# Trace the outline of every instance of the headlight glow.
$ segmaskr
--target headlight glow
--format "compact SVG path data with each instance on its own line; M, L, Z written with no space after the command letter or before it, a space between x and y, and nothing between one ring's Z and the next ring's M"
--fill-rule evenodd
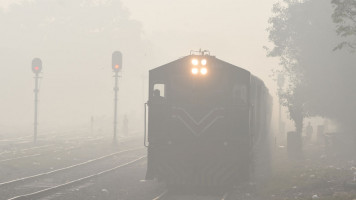
M201 68L200 71L201 74L203 75L207 74L207 68Z
M193 65L196 66L200 63L199 62L197 59L193 59L192 62Z
M206 59L202 59L204 60L201 60L201 63L204 67L207 63L207 60Z
M192 74L196 75L197 73L198 75L198 68L192 68Z

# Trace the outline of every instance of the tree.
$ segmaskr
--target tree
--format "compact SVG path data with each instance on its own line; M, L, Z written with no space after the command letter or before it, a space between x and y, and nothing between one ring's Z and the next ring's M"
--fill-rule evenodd
M285 0L284 5L281 3L274 4L273 9L274 16L269 19L271 26L268 30L269 32L269 38L275 45L273 49L268 51L268 56L280 58L280 64L283 68L275 72L275 75L279 74L283 74L289 83L285 90L279 90L278 94L282 105L287 107L290 114L290 118L294 121L297 133L301 133L303 125L303 120L307 115L304 106L305 102L302 90L306 88L304 80L303 68L300 64L300 50L296 42L298 42L298 34L295 25L299 25L304 20L302 16L300 19L295 18L302 12L299 1L293 0Z
M286 89L279 94L280 98L284 99L283 103L289 108L290 116L296 124L298 131L301 127L301 119L308 116L320 116L333 119L344 129L354 130L355 125L352 121L356 116L356 94L353 92L356 82L353 77L356 72L354 65L356 59L353 55L332 51L336 44L340 43L340 39L335 33L335 26L331 18L333 11L332 4L324 0L308 0L304 1L290 0L284 0L283 3L275 4L273 8L274 16L270 18L269 39L274 45L272 49L268 51L268 56L279 57L282 68L281 71L286 77L289 83Z
M332 3L335 7L334 11L332 15L333 20L336 25L337 29L336 30L337 34L342 37L346 39L345 40L338 44L335 48L336 49L343 49L341 48L347 47L353 52L355 52L356 48L356 1L354 0L332 0Z

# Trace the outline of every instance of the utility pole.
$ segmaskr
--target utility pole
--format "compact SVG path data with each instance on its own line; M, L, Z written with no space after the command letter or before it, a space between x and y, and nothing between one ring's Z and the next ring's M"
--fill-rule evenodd
M37 139L38 119L38 94L39 92L38 81L40 77L39 76L40 71L41 73L42 67L42 63L41 59L37 58L34 58L32 61L32 70L34 74L35 72L35 87L34 91L35 95L34 104L34 142L36 145Z
M114 76L115 80L114 91L115 91L114 104L114 129L113 140L113 144L116 145L117 143L117 111L118 93L119 89L118 84L119 73L122 69L122 56L121 52L117 51L114 51L112 55L112 68L115 74Z

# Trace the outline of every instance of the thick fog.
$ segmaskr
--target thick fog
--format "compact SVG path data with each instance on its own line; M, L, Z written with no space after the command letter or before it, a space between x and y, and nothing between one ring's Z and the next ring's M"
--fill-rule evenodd
M188 54L190 50L209 49L211 54L248 70L265 80L274 94L275 83L270 78L272 68L277 66L276 59L266 57L266 53L262 46L269 44L266 31L273 1L221 1L217 2L195 1L180 1L175 3L164 1L147 2L143 1L81 1L37 0L35 1L1 1L1 55L1 103L0 126L3 131L27 131L33 126L33 101L34 75L31 71L31 62L34 57L42 58L43 70L41 74L39 100L39 115L40 131L48 128L74 126L88 126L92 115L97 121L105 121L109 127L113 117L113 82L111 67L111 53L116 50L123 52L123 69L119 87L119 116L128 115L132 122L132 129L141 129L142 103L147 100L146 93L148 69L156 67Z
M111 69L111 53L116 50L123 52L123 66L119 86L119 124L125 114L129 117L131 129L142 130L142 105L147 99L148 70L189 54L190 50L206 49L219 58L246 69L261 78L266 84L274 98L274 120L278 117L278 103L276 77L275 71L281 70L285 72L286 83L282 89L287 93L294 90L293 78L306 84L299 88L302 92L300 98L305 99L304 117L324 117L332 120L342 128L350 130L353 126L354 93L352 87L343 87L352 85L354 55L343 48L332 50L344 40L336 32L337 25L332 20L334 8L332 2L308 1L304 3L291 1L279 5L288 5L283 11L276 1L234 1L228 0L216 2L196 1L181 1L173 3L161 0L152 2L132 0L94 1L61 1L57 0L9 1L0 1L1 9L1 79L0 87L2 94L1 100L0 129L6 132L27 132L33 126L33 100L34 76L30 68L31 60L37 56L43 60L43 72L40 79L39 114L40 131L58 127L89 126L91 116L101 126L109 130L113 119L113 73ZM294 129L293 120L294 114L289 114L291 102L284 102L282 113L282 121L288 122L285 131ZM286 63L298 62L297 70L301 70L303 77L296 77L299 72L292 74ZM330 94L335 94L332 98L328 98Z
M224 199L356 199L356 122L356 78L356 0L350 0L204 0L154 1L132 0L0 0L0 199L32 192L19 198L36 197L41 191L59 199L67 195L74 195L65 199L166 199L164 195L198 195L220 195ZM119 73L118 98L118 134L113 137L115 80L112 63L112 53L120 50L123 58L122 69ZM39 75L38 136L33 143L35 106L35 75L30 67L34 57L42 60L42 70ZM199 54L190 56L191 49Z
M280 64L284 67L283 72L289 82L285 88L284 99L287 100L284 104L292 110L294 109L298 111L291 114L292 118L299 120L295 113L301 113L304 118L320 116L330 119L337 123L341 132L354 134L355 104L355 91L353 86L355 83L353 76L356 72L354 66L356 59L353 48L348 48L344 44L345 48L340 48L341 44L347 43L352 47L354 39L352 32L354 24L352 21L353 16L347 15L337 12L336 5L345 6L337 1L327 2L329 1L315 0L317 1L296 2L292 1L288 2L287 7L282 4L276 4L273 9L275 15L270 19L271 25L269 29L270 33L269 37L275 46L269 53L270 56L280 58Z
M1 67L3 71L1 75L1 127L9 131L26 130L32 126L33 116L33 101L34 75L31 70L31 62L34 57L42 58L43 65L43 73L41 73L39 100L39 112L40 130L45 128L89 124L92 115L96 119L101 119L112 122L113 108L113 74L111 68L111 53L117 49L124 53L124 67L120 81L119 109L122 116L126 114L136 118L140 115L143 99L142 79L144 66L149 63L150 47L148 41L142 38L143 31L139 22L129 19L128 11L123 7L119 1L114 1L109 4L79 1L35 1L10 4L5 11L1 13Z

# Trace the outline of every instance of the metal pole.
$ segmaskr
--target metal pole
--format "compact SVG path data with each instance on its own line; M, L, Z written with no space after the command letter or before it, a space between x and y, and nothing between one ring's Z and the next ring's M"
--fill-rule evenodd
M143 72L142 77L142 103L145 104L145 76ZM144 112L144 119L142 120L145 120L146 116ZM145 70L146 69L142 70L145 71Z
M279 131L280 135L283 135L282 131L282 127L281 112L281 104L280 97L278 103L279 101Z
M34 89L35 96L34 105L35 103L34 118L34 143L38 142L37 141L37 134L38 118L38 91L39 93L38 86L38 81L39 77L38 74L36 74L35 79L35 91Z
M115 93L114 106L114 129L113 144L117 144L117 109L118 93L118 89L119 91L118 84L118 72L115 72L115 85L114 89Z

